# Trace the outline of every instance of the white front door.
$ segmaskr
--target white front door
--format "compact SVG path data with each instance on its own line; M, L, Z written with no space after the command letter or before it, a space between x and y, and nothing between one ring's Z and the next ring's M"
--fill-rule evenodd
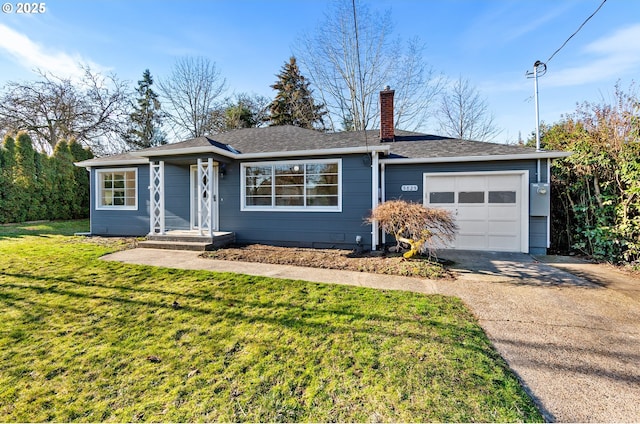
M443 208L453 213L459 228L454 244L446 247L458 249L528 252L528 172L524 171L509 172L443 173L434 173L424 174L424 206Z
M192 230L196 230L199 229L198 221L199 199L200 199L199 192L202 194L202 199L207 200L210 195L213 197L211 212L213 215L211 220L213 224L212 229L218 231L218 200L217 196L218 190L218 165L214 163L212 177L212 183L210 186L210 191L206 190L208 177L206 173L202 174L203 181L198 185L198 172L197 165L191 165L190 170L190 225Z

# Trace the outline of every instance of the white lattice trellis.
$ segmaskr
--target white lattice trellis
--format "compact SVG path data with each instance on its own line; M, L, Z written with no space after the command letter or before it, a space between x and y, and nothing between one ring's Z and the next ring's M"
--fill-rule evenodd
M150 234L165 234L165 215L164 192L164 161L160 161L158 162L150 162Z
M214 199L213 186L213 173L214 167L212 158L208 158L206 162L201 159L197 160L198 197L198 226L200 235L213 235L213 203Z

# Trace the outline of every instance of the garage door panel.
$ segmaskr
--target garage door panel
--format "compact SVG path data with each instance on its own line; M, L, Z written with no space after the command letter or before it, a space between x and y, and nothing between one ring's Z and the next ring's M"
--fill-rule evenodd
M460 207L456 209L455 218L460 221L472 220L478 220L487 221L489 218L489 214L486 208L482 207Z
M453 177L455 182L455 189L458 191L469 191L484 190L484 186L486 185L486 177L482 176L456 176L458 177Z
M468 220L458 224L459 226L459 234L486 234L488 230L488 226L486 221L482 220L476 220L474 221Z
M490 204L487 211L487 216L489 221L506 219L511 220L515 220L520 221L520 212L519 208L514 206L510 207L492 207Z
M519 241L517 236L498 236L492 235L488 237L488 249L498 251L513 251L513 246L515 242Z
M487 245L486 234L472 235L467 235L459 234L455 242L455 249L475 250L479 250L477 246L482 245Z
M487 190L508 190L519 191L520 186L520 182L519 178L514 178L514 175L493 175L488 177L487 186Z
M488 172L469 175L452 174L432 176L425 174L425 202L426 206L439 207L453 211L459 230L453 247L457 249L520 251L523 227L522 218L522 190L524 174L520 173L508 174L495 174Z
M498 235L502 236L509 235L513 236L513 235L518 233L520 228L520 222L513 220L509 221L503 220L505 221L495 221L489 222L487 226L487 230L488 234L493 235Z

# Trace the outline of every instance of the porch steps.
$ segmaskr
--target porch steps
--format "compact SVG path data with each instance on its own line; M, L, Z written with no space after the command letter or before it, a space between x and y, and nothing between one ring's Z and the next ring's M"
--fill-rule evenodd
M235 242L235 233L229 232L216 232L212 237L208 236L177 234L168 233L164 235L151 235L147 237L147 240L139 242L137 247L145 248L149 248L173 250L180 250L203 251L211 250L222 247Z

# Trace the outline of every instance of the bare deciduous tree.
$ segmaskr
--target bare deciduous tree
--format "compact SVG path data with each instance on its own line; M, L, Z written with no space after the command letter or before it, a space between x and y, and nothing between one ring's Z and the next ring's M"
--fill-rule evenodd
M329 111L328 119L331 130L358 130L375 127L379 124L378 101L378 92L388 85L395 90L395 126L407 129L417 129L426 126L430 107L441 88L441 81L432 68L426 64L422 55L423 45L417 38L403 44L400 39L392 38L393 27L390 13L380 14L373 12L364 4L356 2L356 14L351 0L340 0L325 14L324 19L315 32L306 34L298 43L294 53ZM356 39L356 21L357 25L357 44Z
M226 79L222 77L215 63L204 57L185 57L176 61L168 78L160 80L158 84L161 94L166 100L163 104L167 106L166 110L170 119L174 126L174 133L179 137L196 137L204 135L211 131L214 126L212 114L220 97L226 89Z
M84 74L80 82L46 73L40 73L41 79L37 81L21 82L9 82L4 86L0 99L0 127L10 132L27 131L38 148L51 153L60 139L75 140L97 153L118 151L124 148L122 136L126 130L131 95L125 83L117 79L115 75L106 76L92 71L89 67L84 67Z
M448 90L443 92L438 113L439 124L442 135L468 140L489 141L495 138L501 131L495 124L487 102L481 95L477 89L471 85L469 81L459 77Z

